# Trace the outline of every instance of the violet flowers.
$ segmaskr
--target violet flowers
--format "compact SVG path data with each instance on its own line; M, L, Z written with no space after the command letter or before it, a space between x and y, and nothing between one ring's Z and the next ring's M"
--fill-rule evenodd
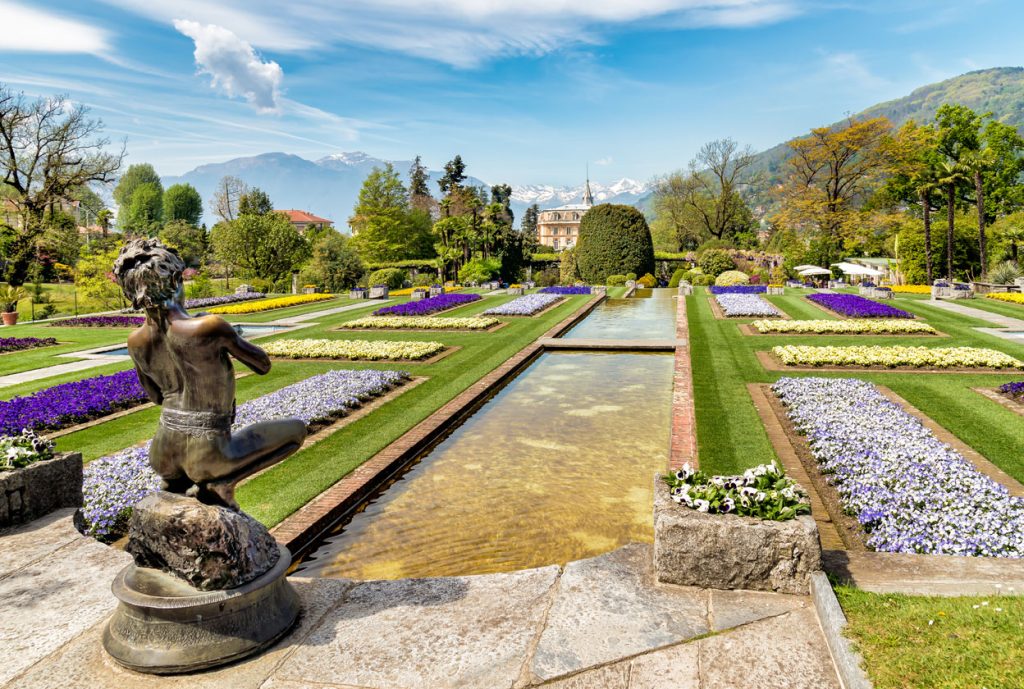
M447 293L425 299L406 302L391 306L381 308L374 311L374 315L419 316L427 315L470 303L481 299L480 294Z
M841 315L857 318L913 318L914 316L909 312L856 295L841 293L817 293L806 296L808 299L824 307Z

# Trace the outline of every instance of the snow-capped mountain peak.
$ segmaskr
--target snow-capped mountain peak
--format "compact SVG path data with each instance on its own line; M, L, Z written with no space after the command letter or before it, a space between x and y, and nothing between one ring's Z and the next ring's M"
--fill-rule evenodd
M513 187L512 199L528 206L535 203L542 207L572 203L582 201L585 185L573 186L533 185L520 185ZM611 202L632 203L648 191L648 185L628 178L623 178L613 183L606 185L591 180L590 186L595 202Z

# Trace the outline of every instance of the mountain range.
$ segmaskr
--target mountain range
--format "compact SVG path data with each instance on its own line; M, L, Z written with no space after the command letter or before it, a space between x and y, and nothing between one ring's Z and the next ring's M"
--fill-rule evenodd
M338 229L345 231L364 178L376 167L382 167L389 162L398 170L407 184L411 161L386 161L360 151L331 154L314 161L290 154L275 152L233 159L225 162L203 165L181 175L161 178L165 188L175 183L188 183L197 189L206 202L212 197L218 181L225 176L233 176L266 192L277 208L301 209L333 220ZM581 202L585 186L582 182L577 186L530 185L513 187L511 207L518 224L528 206L537 203L541 208ZM611 184L589 183L596 202L633 204L648 192L648 185L634 180L622 179ZM437 181L443 176L443 171L429 170L431 191L437 195ZM490 184L474 177L467 177L466 186L490 186ZM208 215L203 220L209 225L216 220Z

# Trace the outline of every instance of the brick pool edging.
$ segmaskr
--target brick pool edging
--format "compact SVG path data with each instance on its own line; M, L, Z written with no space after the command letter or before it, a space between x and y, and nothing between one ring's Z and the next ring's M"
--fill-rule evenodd
M393 478L410 462L420 455L464 417L476 409L504 384L528 366L544 349L541 340L563 334L588 315L606 296L606 292L600 291L573 313L470 386L337 482L315 497L270 530L272 535L291 552L294 559L301 557L340 520Z
M672 402L671 431L669 458L670 469L677 469L688 462L694 467L699 466L698 450L696 440L696 428L691 361L686 302L687 297L679 293L677 297L676 330L676 337L678 344L675 350Z

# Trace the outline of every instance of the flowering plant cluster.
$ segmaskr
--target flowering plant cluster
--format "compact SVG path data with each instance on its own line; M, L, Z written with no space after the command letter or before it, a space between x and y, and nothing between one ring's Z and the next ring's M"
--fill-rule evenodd
M496 319L478 317L408 316L369 316L343 323L343 327L365 329L415 329L438 330L484 330L501 322Z
M389 290L389 295L393 297L404 296L408 296L415 292L427 292L430 288L426 286L416 286L414 287L404 288L396 290ZM457 292L466 289L462 286L451 286L445 287L446 293ZM433 288L440 288L440 285L434 285Z
M254 313L333 299L334 294L307 294L293 295L263 300L245 302L220 306L209 309L209 313L213 314L234 315Z
M144 316L129 316L116 315L112 316L83 316L64 319L50 323L50 327L83 327L102 328L107 327L130 328L138 327L144 324L145 320Z
M921 368L986 368L1001 369L1005 368L1024 369L1024 363L1004 353L992 349L965 347L936 348L901 346L813 346L787 345L773 347L772 352L784 365L827 366L880 366L892 368L903 366Z
M1017 399L1024 398L1024 381L1019 382L1014 382L1003 384L998 388L1001 393L1005 394Z
M903 310L884 304L879 303L858 295L839 293L816 293L807 296L808 299L830 310L845 316L857 318L903 318L912 319L913 315Z
M513 316L530 316L543 310L561 299L563 295L547 293L537 293L520 296L512 300L484 311L484 315Z
M877 551L1024 558L1024 499L1010 496L1006 488L979 472L971 462L937 438L917 419L883 396L871 383L853 378L782 378L772 386L798 431L806 436L813 455L826 479L836 488L845 511L856 518L868 533L867 544Z
M709 287L712 294L716 295L723 294L762 294L767 292L767 285L713 285Z
M333 370L288 386L238 406L232 430L236 431L249 424L286 417L300 418L308 425L342 416L346 411L359 407L363 401L379 396L410 379L405 371L373 370ZM160 480L149 464L149 443L95 460L87 465L84 473L82 518L88 534L101 539L113 537L125 530L132 507L147 495L159 489Z
M0 337L0 353L3 353L41 347L52 346L57 344L56 338L38 338L34 337L16 338L8 338Z
M1024 294L1018 293L990 293L985 295L986 298L1011 303L1024 304Z
M591 294L591 288L588 286L548 286L540 289L538 293L547 294L570 295L587 295Z
M806 492L790 478L786 477L782 469L774 463L756 466L737 476L710 476L685 464L679 471L667 475L662 478L669 485L671 498L676 502L698 511L714 514L732 514L776 521L792 519L798 515L810 513L810 507Z
M373 315L416 316L427 315L470 303L481 299L480 294L456 294L447 293L416 301L411 301L375 310Z
M759 320L752 323L752 327L762 333L813 334L938 334L932 326L917 320L895 319L838 319L824 320Z
M49 387L27 396L15 397L8 401L0 401L0 435L13 434L24 428L56 430L108 415L116 411L136 406L146 401L147 397L138 379L137 373L133 369L109 375L99 376Z
M444 344L439 342L342 340L324 339L280 339L261 346L271 356L294 358L371 360L416 360L425 358L444 350Z
M755 317L782 316L778 309L759 295L749 294L719 294L714 297L726 317Z
M0 471L7 471L23 467L36 462L52 459L54 455L54 443L42 438L29 429L23 429L19 434L0 436Z
M183 304L186 309L196 309L248 301L265 298L266 294L258 292L245 292L221 296L186 299Z

